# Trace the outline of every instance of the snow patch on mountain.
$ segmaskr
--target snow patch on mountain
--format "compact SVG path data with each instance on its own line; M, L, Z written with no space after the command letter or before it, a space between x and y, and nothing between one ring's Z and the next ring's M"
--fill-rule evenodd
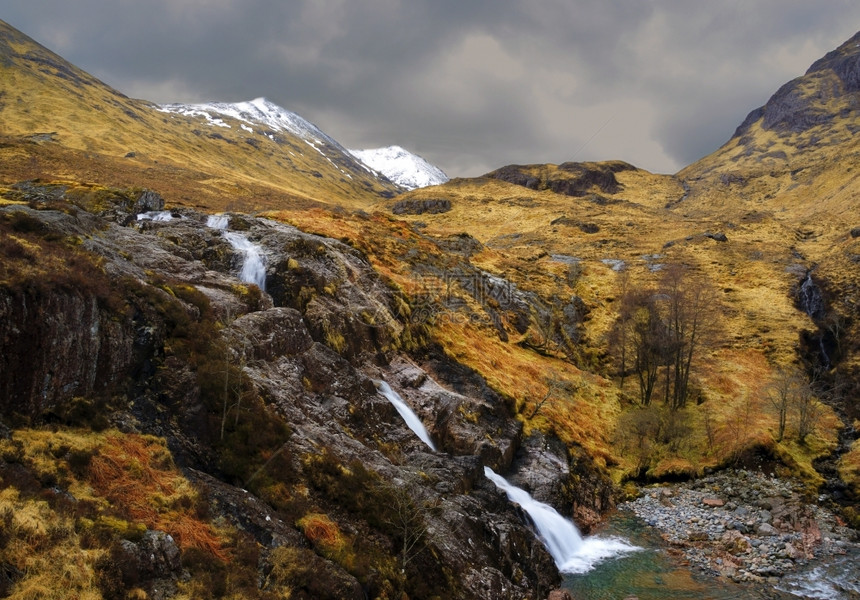
M393 182L409 190L445 183L449 180L446 174L439 168L429 163L425 159L406 150L398 145L381 148L360 150L349 150L349 152L370 168L380 173Z
M319 145L328 144L346 153L348 152L335 140L323 132L315 125L297 114L287 110L262 97L250 101L234 103L217 102L196 104L162 104L159 109L163 112L180 114L192 117L202 117L215 125L229 127L224 121L212 114L230 117L252 125L262 126L270 131L265 134L271 137L271 132L288 132L299 137L315 147ZM250 129L243 125L239 125L245 130Z

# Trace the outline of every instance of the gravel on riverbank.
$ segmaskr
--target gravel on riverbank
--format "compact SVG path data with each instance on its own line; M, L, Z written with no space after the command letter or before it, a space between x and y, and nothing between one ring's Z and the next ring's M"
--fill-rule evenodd
M764 582L776 585L783 576L793 572L810 560L845 554L849 548L860 548L857 532L845 526L835 514L805 498L801 485L752 471L740 470L727 470L692 482L644 488L641 497L618 506L622 510L630 510L651 526L659 530L664 540L681 551L691 565L712 575L723 576L738 582Z

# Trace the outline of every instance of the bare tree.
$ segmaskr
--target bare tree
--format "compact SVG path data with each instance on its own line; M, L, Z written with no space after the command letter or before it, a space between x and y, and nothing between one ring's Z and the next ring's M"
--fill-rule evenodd
M628 359L628 340L629 324L632 317L633 307L631 294L629 293L630 287L630 272L625 268L621 273L619 282L620 286L620 303L618 325L613 329L610 345L618 348L619 376L619 387L623 392L628 367L627 363Z
M396 538L395 542L399 545L399 560L402 574L405 574L408 564L417 557L424 548L427 536L426 517L434 509L435 505L415 501L410 493L411 484L418 475L414 473L407 473L405 481L398 482L394 481L390 482L381 481L378 483L380 496L385 502L385 506L380 508L383 514L383 521L390 527Z
M716 321L716 302L711 288L701 279L693 276L687 267L680 265L671 265L666 269L661 288L664 299L664 318L666 322L667 333L666 337L667 371L671 369L673 382L671 398L668 389L668 375L666 397L674 410L685 406L689 396L690 376L694 358L708 335L713 332Z
M545 394L540 400L536 401L528 419L533 419L542 410L545 405L550 404L561 399L561 397L571 398L580 387L567 381L562 380L554 374L552 376L544 378L543 381L547 388Z
M785 367L778 370L768 388L767 398L770 405L777 414L778 422L777 442L781 442L785 434L789 412L793 405L795 397L802 386L806 384L805 380L797 370Z
M696 359L716 331L718 312L714 293L703 279L694 275L687 266L670 265L665 270L657 288L644 287L632 288L626 280L622 282L622 294L618 317L611 338L611 343L619 360L622 387L628 370L632 369L639 381L640 403L649 407L660 383L665 404L674 410L684 408L690 395L691 378Z
M642 406L649 406L656 387L660 364L662 363L663 341L665 330L661 321L656 300L656 295L646 291L633 299L634 304L629 335L633 354L634 367L639 381L640 397Z
M793 403L796 414L797 438L800 443L805 443L808 436L814 432L822 416L822 406L816 397L816 391L825 392L817 373L810 380L802 382L797 388L793 399Z

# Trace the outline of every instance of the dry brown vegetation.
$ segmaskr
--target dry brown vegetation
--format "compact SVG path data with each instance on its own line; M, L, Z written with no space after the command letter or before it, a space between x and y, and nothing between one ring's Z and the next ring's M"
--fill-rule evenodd
M73 592L83 598L102 598L97 566L117 539L138 539L147 528L157 528L172 534L183 548L198 548L215 560L225 560L228 556L223 546L227 538L198 516L198 493L175 467L163 441L147 436L130 435L112 431L96 434L89 430L28 430L16 430L11 440L0 441L0 450L5 466L0 483L0 514L14 515L4 527L4 542L0 548L0 562L22 573L11 590L13 598L61 598ZM41 493L40 486L59 486L68 492Z

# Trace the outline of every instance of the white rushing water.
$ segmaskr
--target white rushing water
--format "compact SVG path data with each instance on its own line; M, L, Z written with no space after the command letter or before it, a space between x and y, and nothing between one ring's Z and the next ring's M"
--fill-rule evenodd
M380 394L387 398L396 409L411 430L429 447L434 451L436 451L435 445L430 437L428 432L418 417L399 395L384 380L375 382Z
M243 234L226 230L229 224L229 217L225 215L209 215L206 223L208 227L224 231L223 235L233 248L243 256L242 266L239 275L240 281L256 284L261 290L265 290L266 273L265 268L265 261L258 245L252 242Z
M490 468L484 466L485 476L507 495L508 499L518 504L528 514L537 530L538 536L553 558L559 570L564 573L584 573L590 570L601 561L640 549L619 538L582 537L573 522L563 517L551 506L533 499L526 491L514 486Z
M149 220L163 222L167 222L173 220L173 217L170 211L148 211L150 212L141 213L137 214L136 218L138 221L145 220Z
M219 214L217 215L208 215L206 225L211 228L221 230L226 230L229 224L229 218L227 215Z
M857 576L857 564L858 554L854 552L845 556L833 558L829 564L819 566L784 577L780 584L776 586L777 590L789 593L799 598L819 600L848 600L860 598L860 581Z
M256 284L261 290L265 290L265 281L266 277L265 268L265 263L260 252L260 247L247 239L243 234L235 232L224 232L224 236L230 243L233 247L243 255L243 261L239 276L240 280L249 283Z

